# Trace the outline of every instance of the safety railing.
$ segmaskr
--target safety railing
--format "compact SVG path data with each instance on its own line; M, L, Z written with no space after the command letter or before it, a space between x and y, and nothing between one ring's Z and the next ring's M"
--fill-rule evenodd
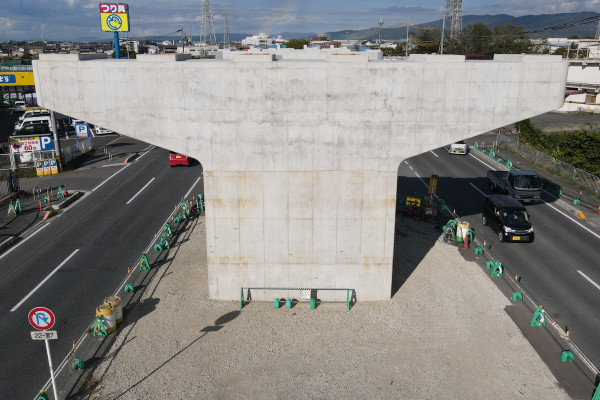
M280 308L281 303L285 302L286 308L292 308L293 304L304 303L309 303L311 309L315 309L319 304L334 303L345 303L348 310L356 303L356 293L355 289L347 288L303 288L281 287L241 287L240 298L240 309L242 309L246 303L254 302L267 303L273 303L275 308ZM322 291L336 291L341 293L345 292L346 300L323 300L318 297L318 292ZM275 292L275 294L271 294L273 300L254 300L252 297L252 291L262 291ZM296 292L297 296L293 296L290 292ZM264 293L262 298L267 297Z

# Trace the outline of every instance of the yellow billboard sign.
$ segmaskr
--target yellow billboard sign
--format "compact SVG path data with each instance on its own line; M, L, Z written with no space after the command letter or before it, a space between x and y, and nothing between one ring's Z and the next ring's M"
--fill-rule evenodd
M100 3L99 6L100 10L101 26L102 31L115 32L129 32L128 9L128 5L120 3Z
M28 72L22 71L14 72L2 71L0 74L0 86L34 86L34 76L33 72Z

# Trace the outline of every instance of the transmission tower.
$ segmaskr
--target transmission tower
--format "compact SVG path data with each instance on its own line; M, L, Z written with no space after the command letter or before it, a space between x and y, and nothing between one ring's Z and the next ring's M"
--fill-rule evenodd
M462 0L446 0L446 9L445 13L444 20L445 29L449 29L450 33L450 38L454 38L454 37L462 32Z
M228 47L229 37L229 32L230 28L229 26L227 13L225 11L224 16L224 34L223 47L224 49Z
M210 0L202 0L202 9L201 30L200 41L212 45L216 45L216 39L213 21L212 10L212 5Z

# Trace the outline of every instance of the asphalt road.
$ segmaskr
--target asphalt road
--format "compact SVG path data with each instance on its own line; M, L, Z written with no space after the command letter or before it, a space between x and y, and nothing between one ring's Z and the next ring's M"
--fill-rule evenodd
M543 202L526 206L531 215L535 233L535 243L500 243L495 233L481 222L481 214L485 195L490 193L486 172L496 166L471 154L466 156L450 155L442 148L407 160L401 166L399 172L399 194L426 193L424 183L428 183L431 174L439 175L437 194L464 220L468 221L475 234L481 241L486 240L490 249L507 268L521 277L521 283L562 327L568 326L571 338L592 361L596 366L600 365L600 349L598 342L600 327L600 314L598 310L600 299L600 270L598 266L598 247L600 243L600 232L585 226L560 208L552 197L543 194Z
M134 163L83 169L60 175L69 185L70 190L82 189L87 191L86 195L64 212L39 225L29 234L29 238L0 255L0 331L2 335L0 350L3 359L0 377L1 398L32 399L49 378L48 364L43 341L33 341L29 334L33 330L26 316L33 307L42 306L50 308L56 316L55 328L60 339L51 341L53 363L55 368L70 351L73 341L82 335L94 317L95 308L103 303L104 298L113 294L127 273L127 267L133 265L179 201L195 183L193 194L201 191L201 167L198 163L188 168L168 168L168 151L126 138L122 138L129 146L146 149Z

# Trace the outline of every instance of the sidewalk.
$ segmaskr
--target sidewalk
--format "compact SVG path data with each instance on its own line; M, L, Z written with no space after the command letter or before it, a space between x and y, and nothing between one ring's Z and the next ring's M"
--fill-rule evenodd
M274 309L272 304L250 303L240 310L238 302L208 300L208 292L204 217L191 221L190 231L169 264L160 267L142 297L114 334L114 342L87 379L90 388L77 397L94 399L187 398L344 398L388 399L393 398L502 399L525 398L563 399L570 398L506 312L515 308L477 263L466 261L456 248L436 240L440 232L427 224L404 220L411 233L399 239L403 250L400 260L409 260L421 251L428 253L390 302L357 302L349 312L342 304L322 304L313 311L304 303L291 308ZM575 369L574 364L563 364L565 369Z

